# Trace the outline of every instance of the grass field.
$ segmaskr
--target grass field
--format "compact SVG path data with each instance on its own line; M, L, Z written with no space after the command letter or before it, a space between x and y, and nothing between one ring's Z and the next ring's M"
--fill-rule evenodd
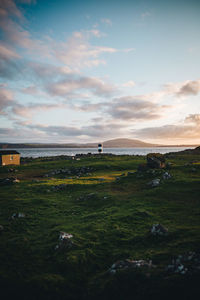
M199 254L200 246L200 155L177 155L168 156L167 161L171 163L171 167L166 171L171 174L171 178L167 180L161 180L159 187L151 188L146 184L154 178L161 178L165 170L156 170L154 174L148 172L136 173L138 165L145 162L146 158L141 156L100 156L82 157L78 160L68 160L55 158L47 161L38 158L14 167L17 172L9 172L10 167L0 167L0 178L16 177L21 181L18 183L0 186L0 223L3 227L0 237L0 275L1 291L5 296L1 299L79 299L168 299L173 296L177 299L200 299L200 288L198 284L200 277L200 271L183 274L169 274L164 270L174 257L192 251ZM108 270L114 262L126 259L153 261L155 267L148 271L131 269L119 271L115 274L110 274ZM73 247L55 250L61 231L72 234ZM167 236L154 236L150 234L151 225L159 223L167 227L169 232ZM62 173L51 175L52 171L59 170L64 168L70 170L70 174ZM21 212L26 216L20 218L11 218L13 214ZM80 168L85 168L83 173L79 174ZM60 188L62 184L66 185Z

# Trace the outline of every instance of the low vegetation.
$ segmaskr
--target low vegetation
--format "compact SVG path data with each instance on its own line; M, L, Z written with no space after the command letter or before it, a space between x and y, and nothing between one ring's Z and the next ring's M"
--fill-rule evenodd
M86 299L170 299L199 299L200 293L199 281L200 277L200 201L200 154L191 153L166 155L166 168L138 170L138 166L146 163L146 156L85 156L74 159L67 159L63 157L24 160L21 166L0 167L0 274L1 294L5 295L3 299ZM164 235L151 234L151 227L156 224L160 224L167 229ZM133 262L141 260L149 263L143 267L129 267ZM70 243L63 244L64 233L69 233ZM180 263L170 268L179 256ZM9 180L6 184L5 179L13 177L19 180ZM158 183L156 186L149 184L156 179ZM119 269L112 265L118 261ZM193 255L191 259L184 259Z

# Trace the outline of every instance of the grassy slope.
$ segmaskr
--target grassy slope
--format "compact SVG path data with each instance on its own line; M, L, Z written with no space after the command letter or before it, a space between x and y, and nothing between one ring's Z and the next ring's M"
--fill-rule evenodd
M116 260L129 258L136 259L152 259L162 274L162 270L172 257L190 250L198 251L200 243L200 237L199 233L200 225L200 166L198 162L199 156L176 156L169 159L174 164L170 171L173 179L163 182L158 188L150 189L145 185L154 177L149 175L139 178L134 174L126 177L128 171L135 171L139 163L144 163L145 157L127 156L83 158L79 161L58 160L42 162L38 159L15 168L18 170L17 177L21 180L19 184L0 187L0 223L6 229L1 233L0 246L0 275L2 287L8 294L8 299L19 293L21 298L28 299L42 298L53 299L75 299L90 298L111 299L110 293L114 294L116 299L124 299L124 293L130 291L135 278L131 279L134 274L113 277L105 273ZM50 178L44 178L43 175L55 169L66 167L79 167L88 166L95 168L91 175L81 177L56 175ZM65 231L74 235L74 247L65 251L54 251L60 231ZM165 237L152 237L149 233L150 225L160 222L169 229L169 235ZM52 185L67 183L67 188L62 191L51 191ZM10 216L16 212L22 212L26 214L26 218L10 220ZM5 167L0 169L0 178L14 175ZM117 288L118 284L123 282L124 286L122 296ZM196 171L192 170L193 166L184 166L191 161L197 161L195 165ZM96 193L90 198L78 199L90 193ZM114 180L122 173L126 173L118 181ZM98 179L104 177L104 182ZM36 177L40 182L35 182Z

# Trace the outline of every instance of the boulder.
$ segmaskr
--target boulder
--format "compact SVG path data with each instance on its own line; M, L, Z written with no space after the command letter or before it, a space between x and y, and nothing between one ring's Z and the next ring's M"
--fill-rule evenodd
M17 212L19 213L14 213L11 217L12 220L19 218L25 218L25 214L21 212Z
M73 245L73 243L71 239L73 238L73 235L65 232L60 232L59 237L59 242L58 246L57 244L55 248L56 250L61 249L68 249L72 247Z
M165 167L165 158L162 154L158 153L149 153L147 156L147 166L150 168L156 168L160 169Z
M168 233L168 229L163 226L164 225L158 224L153 224L152 228L151 229L151 234L153 235L157 235L161 236L169 234Z
M0 233L4 231L4 226L2 225L0 225Z
M165 172L162 176L163 179L166 180L171 178L171 175L167 172Z
M147 185L148 185L153 188L159 186L160 184L160 180L161 179L158 178L154 179L147 183Z

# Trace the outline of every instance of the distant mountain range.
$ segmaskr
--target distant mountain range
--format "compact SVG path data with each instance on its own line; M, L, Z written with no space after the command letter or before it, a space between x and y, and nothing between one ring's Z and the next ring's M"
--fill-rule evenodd
M56 143L47 143L49 144L41 143L0 143L0 149L27 148L97 148L98 144L98 142L94 143L83 143L85 144L73 143L62 144ZM181 147L188 146L195 147L199 145L164 145L147 143L139 140L134 139L120 138L118 139L108 140L104 142L102 142L104 148L135 148L156 147Z

